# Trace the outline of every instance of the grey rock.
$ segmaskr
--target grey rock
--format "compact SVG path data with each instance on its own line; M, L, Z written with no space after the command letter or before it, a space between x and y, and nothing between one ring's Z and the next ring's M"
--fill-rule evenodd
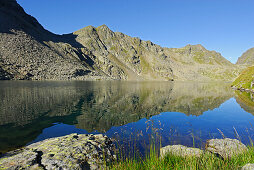
M176 156L186 157L189 156L194 156L199 157L204 153L201 149L188 147L181 145L171 145L164 147L160 149L160 157L164 157L168 154L172 154Z
M113 152L114 147L109 138L105 136L101 135L94 135L94 140L90 140L91 135L72 134L63 137L53 138L49 139L36 143L30 145L22 149L7 153L4 157L0 159L0 169L30 169L31 167L35 168L37 167L43 169L95 169L104 168L105 162L108 163L114 161L116 157Z
M236 139L232 139L227 138L223 139L212 139L207 141L206 144L206 148L205 150L218 155L224 159L229 159L234 156L244 153L246 150L247 152L247 147L242 143L238 140Z
M247 164L240 169L242 170L254 170L254 164L251 164L249 163Z

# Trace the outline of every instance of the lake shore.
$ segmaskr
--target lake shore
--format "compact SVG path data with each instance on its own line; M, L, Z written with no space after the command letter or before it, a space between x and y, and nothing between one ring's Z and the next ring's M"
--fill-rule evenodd
M116 154L121 155L117 153L114 145L111 139L103 135L72 134L62 137L52 138L26 146L24 148L9 152L3 155L0 159L0 168L5 169L12 168L35 169L57 169L61 168L72 169L124 169L204 169L206 166L206 169L238 169L244 166L245 164L254 162L254 148L252 145L247 147L238 140L226 138L224 139L212 139L207 141L205 150L177 145L170 145L160 148L160 153L158 153L153 145L151 145L150 153L143 159L137 156L125 158L118 156L117 160Z

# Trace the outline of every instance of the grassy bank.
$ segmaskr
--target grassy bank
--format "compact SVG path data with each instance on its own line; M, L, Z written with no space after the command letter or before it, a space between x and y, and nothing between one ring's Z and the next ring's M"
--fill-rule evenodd
M254 87L251 87L251 83L254 79L253 77L254 73L254 66L252 66L247 68L240 74L240 76L239 77L235 79L235 80L232 84L232 86L234 86L238 88L242 88L240 87L247 89L253 89Z
M113 169L136 170L144 170L151 169L158 170L163 169L161 170L168 169L212 169L210 170L218 169L240 169L240 168L248 163L254 163L254 147L252 146L248 147L248 151L246 153L224 160L220 158L213 154L206 153L204 154L200 157L183 157L175 156L171 154L167 155L166 157L162 159L156 154L154 149L152 149L150 153L145 159L135 158L129 158L121 159L111 165L109 169Z

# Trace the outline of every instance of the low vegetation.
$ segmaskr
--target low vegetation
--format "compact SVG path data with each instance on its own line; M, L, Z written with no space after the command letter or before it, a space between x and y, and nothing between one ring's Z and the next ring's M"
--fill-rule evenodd
M243 71L239 77L234 81L232 85L238 88L250 89L254 88L254 87L251 87L251 83L254 79L254 66L250 66L252 67L249 67Z
M136 170L157 169L155 170L162 169L180 169L212 169L210 170L219 169L239 169L248 163L254 163L254 148L253 146L249 146L249 150L245 153L231 158L232 159L226 159L224 160L220 158L213 154L206 153L204 154L200 157L183 157L177 156L170 154L165 157L166 158L161 159L156 153L154 149L150 152L150 153L145 159L137 158L132 158L120 159L120 161L114 163L109 169L115 169Z

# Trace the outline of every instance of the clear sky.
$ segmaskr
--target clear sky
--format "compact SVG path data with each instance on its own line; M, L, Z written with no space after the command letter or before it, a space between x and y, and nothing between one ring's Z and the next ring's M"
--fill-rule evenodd
M226 58L235 64L238 57L249 48L254 47L254 0L17 0L20 5L24 8L27 13L33 16L47 29L52 32L59 34L70 33L89 25L98 26L105 24L114 31L122 32L130 36L139 37L144 40L150 40L155 43L164 47L182 47L188 44L201 44L209 50L214 50L219 52Z

